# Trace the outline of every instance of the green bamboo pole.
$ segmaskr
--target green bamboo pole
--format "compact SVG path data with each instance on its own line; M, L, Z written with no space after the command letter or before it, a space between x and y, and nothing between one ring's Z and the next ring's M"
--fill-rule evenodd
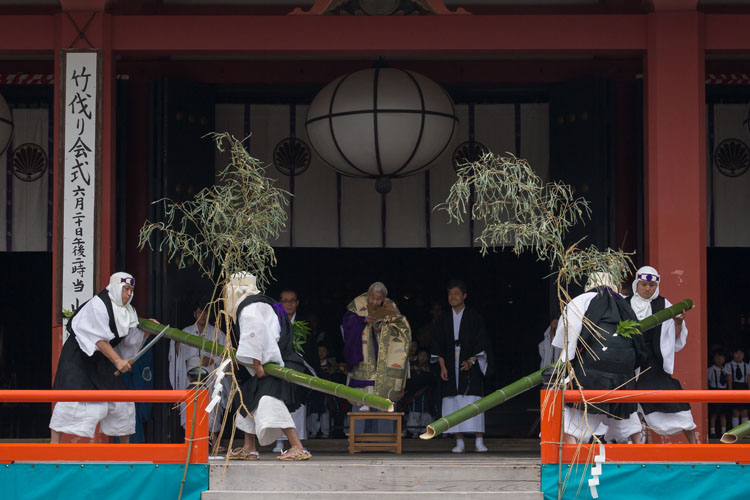
M426 432L420 435L420 439L431 439L454 426L506 401L541 384L542 382L542 373L546 370L555 366L551 364L512 383L473 403L437 420L427 426Z
M746 421L738 426L731 429L723 434L721 438L721 442L727 444L734 444L740 439L750 436L750 421Z
M267 374L316 391L347 399L362 405L365 405L388 412L394 412L394 404L390 400L374 394L370 394L358 389L309 375L272 363L267 363L262 366ZM224 353L225 347L198 336L190 334L176 328L168 328L164 336L176 341L216 355ZM164 327L159 324L140 317L140 329L155 334L159 333ZM234 348L227 349L231 358L236 360Z
M617 329L617 333L629 338L633 334L640 334L692 308L693 304L692 300L688 298L682 301L677 303L639 321L634 321L630 320L619 322Z
M423 439L431 439L464 421L490 409L542 383L542 372L556 365L549 365L516 381L471 404L428 425L425 433L419 436ZM643 319L639 322L623 322L617 327L620 334L620 325L627 323L627 337L632 333L641 333L662 323L667 320L692 308L693 304L692 299L687 299ZM750 425L743 432L750 434Z
M639 321L639 329L644 332L690 309L693 307L693 303L691 299L688 298Z

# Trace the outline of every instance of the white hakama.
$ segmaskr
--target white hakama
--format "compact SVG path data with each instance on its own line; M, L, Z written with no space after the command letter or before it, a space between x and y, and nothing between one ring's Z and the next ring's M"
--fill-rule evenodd
M239 316L240 339L236 355L237 360L251 365L253 359L259 360L261 364L272 363L284 366L283 360L278 344L281 333L281 328L276 313L270 305L260 302L255 302L243 308ZM257 435L259 443L263 446L274 442L284 436L282 429L295 428L295 423L290 412L283 401L268 395L260 397L257 408L247 416L237 415L237 427L247 433ZM251 366L245 366L252 376L256 376L255 371Z
M49 425L50 429L61 433L78 435L82 437L93 438L97 424L101 424L101 432L110 436L123 436L135 433L135 406L133 402L59 402L55 405ZM84 305L71 321L77 344L86 356L92 356L98 349L95 342L102 340L108 342L116 338L110 329L108 309L100 297L95 296ZM142 330L132 326L114 349L122 359L127 360L132 358L140 349L144 336ZM116 367L112 365L113 372Z
M292 419L299 438L301 440L307 439L307 425L306 405L302 404L298 409L291 413ZM286 436L284 435L279 439L283 440L287 440Z
M449 397L444 397L442 401L442 415L445 416L481 399L481 396L460 395ZM476 416L469 419L447 430L446 433L484 433L485 425L484 413L481 413Z
M442 416L448 415L481 399L481 396L469 395L456 395L442 398ZM446 433L484 433L485 429L485 414L483 412L447 430ZM486 376L487 364L487 359L485 351L476 355L482 374ZM455 366L456 379L458 388L459 372L460 366L457 360ZM457 346L455 359L460 360L460 348ZM456 340L459 335L456 329Z
M295 424L290 413L283 402L270 396L263 396L260 400L257 408L248 416L237 415L237 428L247 433L256 435L261 446L269 445L284 436L282 429L295 427Z

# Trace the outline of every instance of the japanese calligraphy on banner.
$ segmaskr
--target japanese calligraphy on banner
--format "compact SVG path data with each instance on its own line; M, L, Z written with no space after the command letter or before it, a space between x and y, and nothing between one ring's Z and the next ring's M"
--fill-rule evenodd
M61 251L62 259L62 308L72 311L95 294L96 224L96 211L98 147L98 53L94 51L86 52L64 51L64 82L63 86L64 124L64 159L62 184L63 202L63 239Z

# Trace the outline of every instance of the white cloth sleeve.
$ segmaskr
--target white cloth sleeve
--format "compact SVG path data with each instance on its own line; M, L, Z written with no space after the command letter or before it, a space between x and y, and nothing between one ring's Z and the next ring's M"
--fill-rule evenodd
M587 310L590 303L597 294L597 292L587 292L574 298L565 307L559 320L552 346L561 349L561 354L560 359L565 361L565 329L567 324L567 333L568 337L567 350L567 359L572 361L575 357L578 339L583 327L583 318Z
M95 352L99 350L96 346L96 342L100 340L109 341L115 337L110 329L109 322L109 316L105 304L98 296L94 296L89 302L85 304L72 320L72 327L75 334L75 338L83 352L88 356L92 356Z
M128 332L128 335L115 347L115 351L119 354L122 359L127 360L132 359L138 352L143 344L144 336L144 332L137 327L131 327Z
M485 351L483 351L475 355L479 364L480 369L483 375L486 375L486 373L488 365L487 359L487 355Z
M679 337L675 337L675 323L673 319L665 321L661 326L660 346L663 362L663 368L666 373L671 375L674 370L674 354L682 349L686 344L688 332L686 321L683 321L682 328ZM672 304L665 298L665 307L671 307Z
M252 360L257 359L262 364L272 362L283 366L283 360L277 343L280 337L280 327L278 317L270 305L263 303L254 303L243 308L239 318L240 338L236 354L237 360L243 363L251 374L255 376L255 371L248 365L252 365Z

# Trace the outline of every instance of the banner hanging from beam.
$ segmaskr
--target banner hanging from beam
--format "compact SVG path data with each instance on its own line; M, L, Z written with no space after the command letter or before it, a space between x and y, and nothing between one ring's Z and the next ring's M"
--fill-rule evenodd
M92 50L82 51L65 50L62 57L64 79L62 87L62 108L63 167L61 179L63 235L61 252L62 258L61 275L62 293L62 307L72 311L94 295L97 274L96 261L98 246L96 239L99 174L101 159L99 132L101 128L100 81L100 51Z

